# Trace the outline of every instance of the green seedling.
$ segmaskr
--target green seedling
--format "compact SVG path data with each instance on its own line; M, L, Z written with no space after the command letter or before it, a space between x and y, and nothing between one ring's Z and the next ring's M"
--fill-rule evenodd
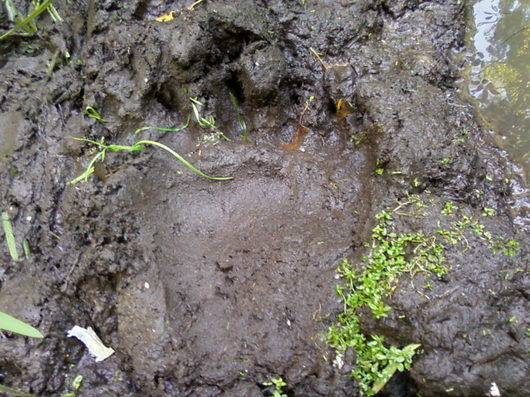
M98 121L104 123L109 121L105 119L101 117L101 116L97 110L91 106L87 106L85 109L85 113L88 117L96 119Z
M8 17L11 21L15 23L15 26L0 36L0 40L2 40L14 33L21 30L25 32L25 34L33 34L37 32L36 18L47 10L54 21L62 21L62 18L61 18L52 4L53 0L45 0L40 3L36 1L32 3L34 7L32 11L24 18L20 18L19 13L16 9L12 0L6 0L5 3L7 11Z
M457 207L455 206L453 202L449 201L444 203L444 206L441 212L444 215L452 215Z
M206 118L202 117L198 109L198 106L203 106L205 105L195 97L189 97L192 107L193 113L197 122L201 127L205 128L209 128L214 131L214 135L218 138L222 138L227 141L231 141L231 139L226 136L215 124L215 119L213 116L209 116Z
M13 261L18 261L19 259L14 236L10 219L9 218L9 214L6 212L2 212L2 223L4 232L6 239L7 244L10 255Z
M77 375L72 382L72 388L75 390L79 390L79 389L81 386L83 380L83 376L81 375Z
M269 381L262 384L268 386L274 386L274 389L272 393L272 397L287 397L287 395L283 393L283 387L287 386L286 382L281 378L274 378Z
M482 214L482 216L495 216L496 213L494 209L490 208L484 208Z
M96 162L104 160L107 151L113 152L120 151L132 152L144 150L147 147L144 145L149 145L158 147L168 152L192 171L203 177L211 180L220 181L230 180L234 177L213 177L206 174L194 166L179 154L164 144L150 140L141 140L130 146L122 145L106 145L100 142L95 141L83 138L72 138L76 140L88 142L98 146L100 150L90 161L85 171L79 176L68 182L68 184L74 184L82 181L86 181L94 172L95 168L94 166Z
M0 329L26 336L36 338L43 338L42 333L38 330L30 325L7 314L0 311Z
M0 392L6 394L11 397L36 397L35 395L18 390L2 385L0 385Z

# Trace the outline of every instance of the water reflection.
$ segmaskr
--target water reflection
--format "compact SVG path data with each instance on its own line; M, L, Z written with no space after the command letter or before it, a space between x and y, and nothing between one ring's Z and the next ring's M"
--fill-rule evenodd
M492 131L499 146L509 152L514 160L522 166L524 177L528 183L530 174L530 0L478 0L473 7L475 30L472 41L471 65L468 86L469 93L476 99L478 108Z

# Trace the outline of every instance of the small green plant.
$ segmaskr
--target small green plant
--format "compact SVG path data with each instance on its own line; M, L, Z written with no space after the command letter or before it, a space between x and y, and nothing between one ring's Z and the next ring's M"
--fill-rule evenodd
M452 215L454 211L457 207L455 206L453 202L449 201L444 203L444 206L441 212L444 215Z
M496 213L494 209L490 208L484 208L482 214L482 216L495 216Z
M501 251L502 254L509 257L513 257L517 255L520 245L520 243L512 239L508 239L506 240L502 238L498 238L496 242L493 244L492 249L494 252Z
M0 329L30 337L37 338L43 338L42 333L32 326L5 313L0 312Z
M226 136L215 124L215 119L213 116L203 117L200 113L198 107L205 105L197 99L199 98L193 97L189 97L194 115L197 122L201 127L205 128L209 128L214 131L212 138L212 140L217 140L221 138L227 141L231 141L231 139Z
M376 159L376 166L375 173L378 175L382 175L384 172L384 168L382 167L380 159Z
M234 177L213 177L206 174L194 166L179 154L167 146L159 142L150 140L139 140L134 144L129 146L125 145L106 145L101 142L99 142L83 138L72 138L76 140L88 142L98 146L100 150L98 151L90 161L84 172L79 176L68 182L68 184L74 184L82 181L86 181L95 171L95 162L104 161L107 151L113 152L122 151L130 152L139 151L146 149L146 145L156 146L168 152L192 171L205 178L218 181L230 180Z
M262 384L268 386L274 386L274 389L272 393L272 397L287 397L287 395L283 393L283 388L288 385L287 384L281 377L279 378L273 378L269 381Z
M36 1L32 1L32 9L27 16L21 17L12 0L4 0L5 6L9 20L15 23L15 26L0 36L1 41L10 35L18 31L22 31L26 34L35 34L38 29L36 23L36 18L46 11L47 11L55 22L62 21L62 19L53 5L53 0Z
M78 375L72 380L71 385L71 387L74 391L62 395L61 397L76 397L76 393L80 388L82 384L83 380L84 377L82 375Z
M93 118L102 123L108 122L109 121L105 119L101 117L101 116L97 110L91 106L87 106L85 109L85 113L88 117Z

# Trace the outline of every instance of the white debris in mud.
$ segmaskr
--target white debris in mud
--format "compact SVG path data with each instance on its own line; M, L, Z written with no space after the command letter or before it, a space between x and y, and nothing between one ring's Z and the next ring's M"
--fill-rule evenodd
M487 396L490 397L500 397L501 395L501 394L498 387L495 382L492 382L490 388L489 392L485 395Z
M341 354L337 354L333 362L333 366L339 369L340 369L343 367L344 363L343 358Z
M75 337L85 344L90 354L94 357L96 362L102 361L106 359L111 356L114 352L113 348L106 347L91 327L85 328L75 325L71 330L67 331L67 337Z

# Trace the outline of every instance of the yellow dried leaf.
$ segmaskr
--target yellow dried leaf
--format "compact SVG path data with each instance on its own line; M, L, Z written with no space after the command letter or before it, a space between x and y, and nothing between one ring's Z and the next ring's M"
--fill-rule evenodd
M161 16L155 18L156 21L161 22L167 22L172 21L175 17L175 15L176 11L170 11L170 12Z
M341 98L337 101L336 106L336 113L338 117L344 117L348 115L353 113L353 105L348 101L343 98Z

